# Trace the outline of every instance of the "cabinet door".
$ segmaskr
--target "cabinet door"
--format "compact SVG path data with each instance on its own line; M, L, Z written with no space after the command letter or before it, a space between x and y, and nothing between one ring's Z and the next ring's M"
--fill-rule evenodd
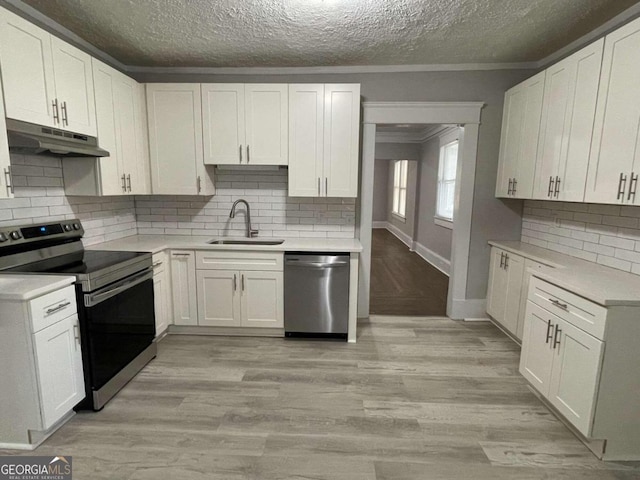
M91 59L89 55L61 40L52 36L51 40L56 91L56 97L59 103L61 122L62 129L93 136L97 136L95 103Z
M288 195L296 197L318 197L322 195L323 183L324 111L324 84L291 84L289 88L289 151L290 155L288 171Z
M531 198L533 193L533 183L535 168L544 90L545 72L541 72L509 90L505 96L505 101L499 163L499 179L497 183L496 197ZM508 193L511 186L511 194Z
M57 127L62 126L54 121L53 103L55 99L55 88L50 34L27 21L4 9L0 9L0 56L6 113L6 117L47 126Z
M171 259L170 271L171 275L171 284L173 303L173 320L176 325L194 325L198 324L196 281L195 258L195 253L191 251L171 251L170 255Z
M518 317L517 328L515 333L516 339L522 340L523 336L525 315L528 298L529 286L531 278L531 274L528 273L529 269L533 269L540 270L546 268L552 268L525 258L524 263L524 268L521 292L520 297L520 305Z
M151 194L150 166L149 153L148 122L146 98L146 90L144 84L136 84L137 107L136 112L136 128L137 132L136 139L138 156L137 173L139 179L135 184L133 193L138 194Z
M530 301L527 304L526 310L519 371L541 394L548 397L553 361L553 329L560 319Z
M507 276L503 267L505 251L492 246L491 254L487 300L487 313L497 321L501 322L504 315L506 302L504 293L506 288Z
M156 338L167 329L170 322L168 298L169 294L169 291L167 287L168 281L168 272L164 263L164 261L159 261L158 264L154 264L153 285L154 283L154 302L156 319Z
M241 325L241 312L239 285L240 275L237 271L219 270L197 270L198 296L198 324L202 326L213 326L236 327Z
M85 397L81 347L79 337L78 316L73 315L50 326L34 334L34 343L40 394L43 429L47 429L69 412Z
M246 163L250 165L288 165L288 86L284 84L245 84L245 114L246 148Z
M502 293L505 298L505 305L504 314L501 323L506 329L514 335L517 335L517 331L520 308L520 303L522 292L522 287L524 272L524 258L511 253L507 253L505 269L507 278L506 283L506 289Z
M203 164L201 103L199 84L147 84L147 101L151 173L153 194L198 194L198 164Z
M137 82L123 75L118 75L114 84L115 94L115 108L118 125L118 138L119 150L118 155L125 178L125 185L126 193L131 194L144 193L146 185L144 177L144 168L141 161L143 154L139 149L138 137L140 129L137 123L140 119L138 112L139 107L138 103L140 99L138 95Z
M11 183L10 156L8 146L8 140L6 132L6 123L4 107L4 103L1 97L2 93L2 84L0 79L0 199L13 197L13 193Z
M358 191L359 146L360 126L360 84L325 84L324 132L324 147L323 151L324 163L324 195L328 197L357 197Z
M118 140L118 127L115 89L116 85L116 78L119 73L110 67L94 59L93 64L93 73L95 96L98 141L101 148L105 149L110 153L110 157L98 158L96 161L99 166L99 183L101 188L99 192L103 195L123 195L126 191L126 187L120 154L121 150ZM67 181L71 178L64 178L68 193L71 185L79 182ZM65 169L65 174L70 177L79 169Z
M640 110L640 64L637 60L640 49L640 19L637 19L606 36L604 50L592 142L591 146L587 184L584 201L596 203L618 203L627 202L631 173L635 174L640 171L640 137L639 132Z
M283 328L283 273L271 271L241 271L241 326L246 327Z
M246 163L245 140L245 101L244 84L202 84L202 105L204 148L204 164L229 164L233 165Z
M560 318L557 323L559 330L556 335L558 343L553 352L553 366L548 397L551 403L585 436L590 436L601 366L604 343Z

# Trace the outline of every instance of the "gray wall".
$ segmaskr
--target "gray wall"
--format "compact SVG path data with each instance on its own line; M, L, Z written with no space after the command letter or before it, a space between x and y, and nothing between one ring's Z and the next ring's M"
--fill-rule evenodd
M439 149L440 143L439 138L436 137L422 144L421 154L419 182L417 202L418 206L418 218L416 229L415 241L447 260L451 259L452 230L441 226L434 223L437 200L437 186L439 163Z
M373 209L373 221L375 222L380 221L387 222L389 189L389 169L390 161L383 159L376 159L374 169L374 186Z
M396 101L400 102L421 101L446 102L479 101L485 103L480 124L470 249L466 299L484 299L486 294L489 260L489 248L486 242L491 239L520 239L522 202L518 201L507 202L494 198L504 93L507 89L537 72L530 70L493 70L488 71L463 71L392 73L279 75L160 74L136 74L137 80L144 82L221 82L256 83L260 82L287 83L360 83L363 101Z

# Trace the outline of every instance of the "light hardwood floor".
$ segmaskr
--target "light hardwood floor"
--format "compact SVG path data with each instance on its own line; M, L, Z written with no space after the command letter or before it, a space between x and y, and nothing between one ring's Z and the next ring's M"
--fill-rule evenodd
M465 323L442 318L378 317L360 325L358 344L266 338L170 336L160 342L159 355L99 413L79 413L34 453L46 455L73 455L74 480L211 479L237 480L306 479L357 480L532 479L628 480L640 478L640 464L604 463L597 460L532 394L517 371L519 351L515 345L489 323Z

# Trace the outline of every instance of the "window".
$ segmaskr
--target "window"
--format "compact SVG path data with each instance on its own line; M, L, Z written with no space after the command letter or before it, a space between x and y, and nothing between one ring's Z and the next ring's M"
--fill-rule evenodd
M454 199L459 142L457 136L457 131L455 136L450 135L441 139L441 143L439 160L438 183L436 217L436 223L443 226L452 227L449 222L453 222ZM442 220L446 222L444 226Z
M400 160L395 162L394 169L393 198L393 204L392 213L404 219L406 215L406 201L407 179L407 172L408 160Z

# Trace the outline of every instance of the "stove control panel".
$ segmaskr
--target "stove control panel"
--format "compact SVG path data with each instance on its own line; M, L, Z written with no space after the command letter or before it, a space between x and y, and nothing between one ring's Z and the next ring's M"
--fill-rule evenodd
M76 219L55 223L7 227L4 229L0 230L0 248L19 243L27 243L41 241L46 239L71 238L69 239L81 238L84 232L80 221Z

